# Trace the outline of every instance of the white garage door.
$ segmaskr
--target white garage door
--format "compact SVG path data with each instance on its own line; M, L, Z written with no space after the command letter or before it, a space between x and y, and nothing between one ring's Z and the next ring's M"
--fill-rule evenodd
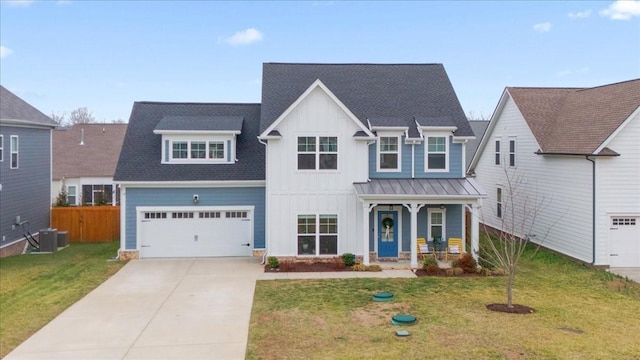
M611 217L610 222L609 238L610 244L610 267L640 267L640 217L620 217Z
M252 211L248 209L204 210L147 210L138 213L139 224L140 256L144 258L157 257L192 257L223 256L251 256L253 247L252 234Z

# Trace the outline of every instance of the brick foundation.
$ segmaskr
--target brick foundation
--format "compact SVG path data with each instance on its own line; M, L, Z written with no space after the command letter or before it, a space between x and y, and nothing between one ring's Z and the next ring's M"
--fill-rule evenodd
M124 261L136 259L139 259L139 251L135 250L121 250L118 252L118 256L119 260Z
M255 257L260 257L264 256L265 252L265 250L263 249L254 249L252 253L252 256Z

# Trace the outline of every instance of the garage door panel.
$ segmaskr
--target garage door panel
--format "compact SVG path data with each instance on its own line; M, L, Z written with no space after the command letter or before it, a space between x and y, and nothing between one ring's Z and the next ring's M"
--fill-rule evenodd
M252 256L252 211L243 210L241 211L155 211L154 214L161 214L166 213L166 215L155 215L157 217L149 220L147 213L142 213L142 219L139 223L140 229L141 257L195 257L218 256Z

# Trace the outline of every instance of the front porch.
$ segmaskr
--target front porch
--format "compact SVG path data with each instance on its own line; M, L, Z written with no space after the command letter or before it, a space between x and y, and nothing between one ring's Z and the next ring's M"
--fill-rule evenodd
M411 268L419 268L417 238L425 238L432 247L440 243L445 245L450 238L462 238L462 252L470 252L477 260L479 244L479 220L478 211L481 200L485 196L473 180L463 178L461 179L376 179L363 183L355 183L354 188L363 208L363 263L368 266L373 259L377 263L386 260L408 261ZM465 218L465 208L471 211L470 249L466 249Z

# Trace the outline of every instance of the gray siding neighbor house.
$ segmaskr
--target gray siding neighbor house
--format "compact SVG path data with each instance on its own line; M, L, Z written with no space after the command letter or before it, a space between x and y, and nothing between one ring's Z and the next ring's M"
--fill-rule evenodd
M35 235L40 229L50 227L51 187L51 144L52 130L57 124L47 116L12 93L4 87L0 85L0 257L23 253L27 243L24 234L28 231Z

